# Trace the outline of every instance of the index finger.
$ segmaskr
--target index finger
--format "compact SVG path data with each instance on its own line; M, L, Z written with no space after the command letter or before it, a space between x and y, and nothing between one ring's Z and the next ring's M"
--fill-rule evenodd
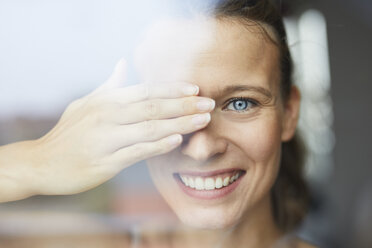
M165 99L170 99L188 96L198 95L199 91L199 87L195 85L187 83L161 83L157 84L139 84L122 88L111 89L104 92L95 97L101 98L100 100L122 104L126 104L138 102L150 99L154 99L158 98Z

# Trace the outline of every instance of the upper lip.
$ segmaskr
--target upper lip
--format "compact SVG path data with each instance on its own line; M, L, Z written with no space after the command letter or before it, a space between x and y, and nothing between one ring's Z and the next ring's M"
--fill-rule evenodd
M185 175L196 176L205 177L209 177L225 173L232 173L236 171L242 171L242 169L236 168L227 168L229 169L225 169L210 171L204 171L206 172L198 171L188 171L190 170L179 171L178 174Z

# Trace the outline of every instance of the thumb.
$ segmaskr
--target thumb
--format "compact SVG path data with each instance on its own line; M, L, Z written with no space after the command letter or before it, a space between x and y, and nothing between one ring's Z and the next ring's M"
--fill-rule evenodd
M126 79L126 62L124 58L121 58L116 64L113 71L111 75L105 82L105 83L100 86L91 93L93 94L107 90L116 88L123 87Z

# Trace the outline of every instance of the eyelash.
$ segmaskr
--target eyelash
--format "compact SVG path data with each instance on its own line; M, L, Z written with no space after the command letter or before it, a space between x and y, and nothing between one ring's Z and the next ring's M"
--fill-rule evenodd
M236 98L232 98L226 101L226 104L224 108L222 109L224 110L240 112L246 112L253 108L258 106L259 104L258 102L250 98L242 97L234 97ZM229 106L230 105L237 101L241 101L246 102L247 108L243 110L231 109L227 109Z

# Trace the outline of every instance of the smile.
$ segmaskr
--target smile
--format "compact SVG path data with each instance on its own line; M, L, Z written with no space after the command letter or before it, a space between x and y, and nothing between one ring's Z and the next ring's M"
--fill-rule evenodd
M181 181L188 187L198 190L210 190L219 189L223 187L225 187L237 180L241 174L240 170L233 175L231 176L219 176L215 178L211 177L208 177L204 179L201 177L194 177L190 176L180 175Z
M226 170L218 171L202 173L194 172L187 172L175 173L174 176L179 185L184 192L188 195L196 198L207 199L211 199L220 198L230 193L237 187L240 180L245 174L245 170L233 169Z

